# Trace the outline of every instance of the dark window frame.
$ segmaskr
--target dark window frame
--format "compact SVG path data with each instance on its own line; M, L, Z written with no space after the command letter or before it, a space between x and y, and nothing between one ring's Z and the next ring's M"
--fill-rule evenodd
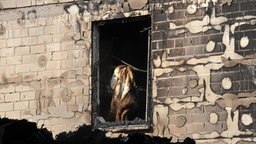
M152 19L150 15L146 15L148 16L142 16L130 18L125 18L113 20L100 21L92 22L92 59L91 63L92 73L92 93L91 97L92 109L91 115L92 114L91 122L94 129L102 129L106 131L111 131L115 132L116 131L137 130L143 130L148 129L151 127L152 121L152 106L151 108L152 102L151 103L152 97L152 72L151 51L151 26L152 24L151 19ZM100 76L99 71L100 59L99 38L99 28L100 26L105 24L106 23L118 23L122 21L128 22L144 20L145 19L149 19L150 21L150 27L144 31L148 32L147 47L147 68L146 97L145 120L135 121L108 122L100 122L99 117L99 105L100 97L99 82Z

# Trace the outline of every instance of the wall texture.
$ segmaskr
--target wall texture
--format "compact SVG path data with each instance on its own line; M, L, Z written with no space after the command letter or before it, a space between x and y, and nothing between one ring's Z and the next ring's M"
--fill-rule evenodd
M61 132L75 130L79 125L86 124L91 124L91 25L92 21L120 18L132 16L147 15L149 10L140 8L146 6L146 1L140 1L134 5L134 0L130 5L141 10L132 11L127 2L109 1L99 4L101 1L79 1L79 3L67 3L74 0L0 0L2 10L0 12L0 116L17 119L27 119L37 123L40 128L43 123L55 135Z
M153 135L182 139L188 136L196 139L198 143L225 143L229 144L250 143L256 143L256 139L253 136L255 132L256 103L255 68L255 48L256 0L152 0L148 2L142 0L138 1L134 0L123 1L119 0L102 2L98 0L82 1L77 5L68 0L0 0L1 7L0 16L0 116L21 119L26 119L37 122L39 126L43 124L55 134L64 131L69 131L84 123L91 124L91 41L91 21L103 20L152 14L152 37L151 41L153 73L152 98L152 119Z
M180 138L188 136L198 139L196 143L230 143L234 144L239 143L256 143L253 136L255 132L255 60L255 35L256 11L255 9L256 1L252 0L198 0L180 1L156 0L151 2L153 22L152 31L152 50L154 71L153 94L153 100L155 104L153 113L154 125L154 134L158 135L167 136L175 135Z

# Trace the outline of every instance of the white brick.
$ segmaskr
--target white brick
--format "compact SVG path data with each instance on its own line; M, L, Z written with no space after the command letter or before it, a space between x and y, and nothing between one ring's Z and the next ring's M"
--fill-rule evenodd
M30 53L30 50L28 46L24 46L26 47L16 47L15 50L15 54L16 56L27 55Z
M4 102L5 98L4 94L0 94L0 103Z
M15 73L28 72L30 71L30 64L22 64L20 65L16 65L15 68Z
M18 37L24 37L28 36L28 29L26 28L22 28L24 29L14 29L13 31L13 35L15 38Z
M22 62L25 64L37 62L37 55L24 55L26 56L22 56Z
M42 5L44 2L44 0L36 0L36 5Z
M37 101L36 100L32 100L30 101L29 102L29 107L30 109L37 108Z
M30 48L31 54L35 54L44 53L45 51L45 45L34 45L36 46L31 46Z
M40 71L45 71L45 67L38 66L40 65L36 63L37 64L31 64L30 66L30 70L31 72ZM36 60L37 60L37 59L36 58Z
M33 73L24 73L23 76L23 82L30 81L37 80L37 73L35 72Z
M73 50L75 46L74 41L70 40L66 41L62 41L61 44L60 48L61 46L61 50Z
M53 40L52 35L45 35L41 36L38 36L38 44L52 43Z
M13 85L9 85L6 87L1 89L1 93L8 93L15 92L15 86ZM1 108L0 107L0 109L1 109Z
M37 37L26 37L22 39L22 44L25 45L33 45L37 44Z
M13 57L7 57L7 65L11 65L20 64L22 63L22 57L20 56L17 56Z
M31 0L18 0L16 1L17 7L19 7L31 6Z
M5 94L5 102L13 102L21 100L20 99L20 93L8 93L10 94Z
M2 2L2 7L3 9L8 8L12 8L16 7L16 0L2 0L1 4Z
M0 112L0 116L1 118L5 117L5 112Z
M53 42L60 42L64 39L64 35L62 34L54 34L53 37Z
M7 62L7 58L0 58L0 66L6 66Z
M16 38L12 39L8 39L7 42L7 47L11 47L20 46L22 41L21 38Z
M67 59L67 52L65 51L63 52L54 52L53 55L53 60L62 60Z
M27 92L21 92L21 101L28 100L34 100L35 98L35 91L29 91Z
M14 74L15 74L15 66L6 66L4 72L5 70L5 74L8 78L9 77Z
M0 56L3 57L7 57L14 56L14 48L3 48L5 49L0 49Z
M0 48L6 48L7 46L7 41L5 40L0 40Z
M43 35L43 27L35 27L33 28L29 28L29 36Z
M13 103L0 103L0 111L3 112L9 111L13 110Z
M6 117L10 118L11 119L20 119L21 115L20 111L13 111L9 112L6 112Z
M51 52L60 51L60 43L50 43L52 44L47 44L46 46L46 50L47 52Z
M29 105L29 102L27 101L23 101L21 102L15 102L14 105L14 110L21 110L28 109Z
M72 2L74 0L59 0L59 2Z
M60 33L60 28L56 25L49 25L51 26L46 26L44 32L44 34L55 34Z
M48 63L47 61L46 70L51 70L60 69L61 63L60 61L49 61Z
M30 87L28 86L23 85L19 85L17 86L16 86L15 90L17 91L15 92L20 92L29 91L30 89Z

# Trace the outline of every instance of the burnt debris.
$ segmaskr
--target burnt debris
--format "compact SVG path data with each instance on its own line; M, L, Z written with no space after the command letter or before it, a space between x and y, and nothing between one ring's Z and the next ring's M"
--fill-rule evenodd
M64 132L57 135L54 140L52 133L42 126L41 129L37 127L36 123L30 122L26 120L16 120L4 118L0 118L0 144L86 144L143 144L195 144L194 140L190 138L186 138L183 142L171 142L173 138L167 138L155 136L150 136L145 134L141 132L132 132L125 136L121 136L115 138L106 137L106 133L98 129L93 130L91 126L85 125L79 126L76 131L70 132Z

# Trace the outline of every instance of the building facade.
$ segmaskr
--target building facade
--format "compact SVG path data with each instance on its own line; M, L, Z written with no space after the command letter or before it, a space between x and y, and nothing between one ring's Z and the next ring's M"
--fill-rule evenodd
M142 71L144 70L144 74L138 74L137 84L141 87L144 98L141 102L142 109L140 118L128 124L134 125L128 129L148 129L148 134L179 139L190 137L201 143L225 143L229 144L256 143L254 136L255 130L256 104L255 68L256 20L256 0L250 0L111 0L94 0L88 1L76 0L0 0L0 116L16 119L25 119L35 122L40 126L44 124L55 135L64 131L74 131L79 125L86 124L101 128L114 127L105 121L108 105L109 97L102 97L109 94L111 90L108 85L111 77L113 68L118 62L114 62L113 57L120 62L132 65ZM124 130L127 123L119 123L114 125Z

